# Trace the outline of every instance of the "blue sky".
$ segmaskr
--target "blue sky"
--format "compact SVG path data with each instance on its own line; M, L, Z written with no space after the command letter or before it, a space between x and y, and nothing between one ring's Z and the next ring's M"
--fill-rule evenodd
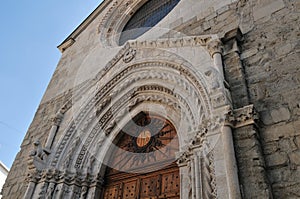
M100 4L101 0L57 0L35 1L31 0L23 1L8 0L1 2L1 7L0 18L1 22L0 53L0 89L1 93L0 100L0 159L6 166L10 168L16 155L19 150L20 145L31 122L60 57L60 52L56 47Z

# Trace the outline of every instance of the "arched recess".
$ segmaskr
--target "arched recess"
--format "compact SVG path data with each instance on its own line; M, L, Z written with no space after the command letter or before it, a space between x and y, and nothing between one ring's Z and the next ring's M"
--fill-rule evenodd
M120 122L121 118L135 106L142 102L146 102L150 104L159 104L164 107L157 111L171 109L179 115L178 120L173 122L179 124L180 130L186 133L194 131L201 125L201 121L206 120L212 115L206 83L201 81L200 77L195 75L188 67L175 63L164 62L164 60L160 60L155 62L140 63L131 65L127 67L118 74L112 77L110 81L99 89L99 90L80 111L78 115L69 126L56 151L56 153L51 162L52 166L61 165L65 162L64 157L68 154L66 150L61 149L66 148L71 149L72 144L76 143L76 136L80 135L81 143L88 140L88 147L96 146L95 140L104 140L100 137L110 135L114 127L119 127L115 125ZM180 145L184 145L184 136L179 135ZM81 162L75 168L82 168ZM92 151L89 147L87 150ZM83 130L86 133L82 134Z
M82 108L66 130L57 147L51 155L50 166L60 171L65 171L76 179L76 184L62 184L61 191L64 186L80 189L90 198L100 197L101 191L101 187L107 164L107 158L113 142L116 138L123 127L136 115L141 112L150 111L170 121L174 126L178 134L179 146L180 151L184 149L194 137L201 127L204 121L208 120L213 116L207 88L210 88L203 79L200 73L196 73L191 66L184 65L182 61L159 60L154 61L148 60L145 62L140 62L124 65L118 68L118 73L108 78L108 82L99 87L94 96L92 96ZM189 168L185 167L181 167L179 171L183 174L189 172ZM186 198L190 191L187 191L186 195L182 195L181 198Z
M218 66L220 59L216 59L214 64L211 59L207 60L206 65L196 67L178 54L159 48L142 48L146 45L168 48L172 46L196 45L199 40L201 45L207 43L207 39L193 37L187 39L167 41L139 43L131 43L123 48L97 75L88 93L93 93L84 103L74 116L68 127L64 129L63 134L45 161L38 160L34 166L39 170L33 170L29 177L30 181L25 198L37 198L48 194L50 198L86 198L90 199L99 198L103 190L104 176L108 164L107 159L114 141L118 136L123 127L141 112L151 112L170 121L176 130L179 143L179 152L177 158L177 162L180 169L180 198L217 198L217 185L222 188L218 189L222 195L229 193L235 195L239 194L235 165L234 152L229 124L224 128L224 122L232 116L230 112L230 102L221 78L217 77L211 66ZM217 162L222 165L226 164L225 169L218 173L214 171L214 165ZM215 149L211 147L211 141L221 141ZM206 51L200 51L201 57L209 56ZM226 140L219 139L221 132ZM215 151L219 159L214 159ZM228 155L221 150L230 151ZM38 157L34 157L33 161Z

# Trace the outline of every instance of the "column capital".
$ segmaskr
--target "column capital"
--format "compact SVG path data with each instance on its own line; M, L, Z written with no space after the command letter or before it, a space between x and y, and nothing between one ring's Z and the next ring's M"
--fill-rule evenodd
M52 120L53 125L58 126L59 126L62 121L62 120L64 116L64 114L60 112L58 112Z
M212 58L216 53L218 53L222 55L223 53L223 49L224 49L222 41L219 39L215 39L210 41L207 43L207 48Z
M259 118L259 116L253 105L251 104L252 105L245 106L241 108L232 110L228 110L228 111L225 115L225 125L230 126L234 128L238 128L256 123L256 122Z

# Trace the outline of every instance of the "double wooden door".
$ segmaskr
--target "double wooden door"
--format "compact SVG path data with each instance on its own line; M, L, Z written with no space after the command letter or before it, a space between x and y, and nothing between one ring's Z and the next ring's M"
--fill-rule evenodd
M120 174L116 176L109 176L106 179L106 184L104 194L104 199L180 199L180 189L179 170L177 166L169 168L162 169L158 171L145 174L136 175L128 174Z

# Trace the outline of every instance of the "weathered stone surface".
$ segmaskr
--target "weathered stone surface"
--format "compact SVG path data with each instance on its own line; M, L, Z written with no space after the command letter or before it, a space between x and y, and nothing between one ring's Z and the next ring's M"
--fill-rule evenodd
M291 162L292 165L300 166L300 150L296 150L298 151L291 152L289 155L289 158Z
M286 108L283 107L278 109L272 110L270 114L274 123L276 123L289 120L290 118L290 111Z
M276 153L269 155L266 156L266 160L267 166L271 168L278 167L287 166L288 162L288 157L286 153L284 153L276 152Z
M272 125L274 126L268 127L263 131L262 132L262 138L266 141L264 142L274 141L278 140L282 138L287 138L292 137L296 135L296 130L295 132L294 124L292 123L287 123L289 124L281 123L283 124Z
M189 0L180 2L179 6L162 22L153 35L148 36L152 38L168 38L186 36L213 35L221 37L226 53L223 57L224 70L226 83L231 95L233 109L253 104L260 116L260 121L256 125L233 129L233 133L240 183L244 198L299 198L300 176L299 152L300 148L300 71L299 67L300 57L300 43L299 34L300 15L299 17L300 2L296 0L249 0L234 1L230 0L220 1L196 1ZM43 99L38 109L14 163L3 190L4 199L9 198L17 199L22 198L28 185L25 181L27 173L27 164L28 156L33 148L32 144L37 138L44 144L51 129L51 119L62 107L69 100L73 101L77 92L77 85L84 87L84 81L94 80L95 74L105 67L106 62L111 61L122 47L117 46L113 48L99 49L103 45L99 40L98 26L110 8L109 6L101 11L85 29L78 35L73 35L75 40L64 52ZM203 66L211 64L211 58L199 58L199 51L175 48L169 51L181 53L200 74ZM221 184L216 185L219 196L228 193L224 186L227 182L224 168L224 153L219 147L215 157L218 162L215 167L216 173ZM74 117L79 113L72 108L67 114L54 139L54 143L61 141L65 131ZM150 52L142 52L149 59L157 55ZM87 101L84 97L77 106L81 107ZM117 70L109 73L105 80L116 74ZM185 97L190 99L194 97L194 93L188 93ZM170 62L176 61L176 57L169 58ZM239 30L232 34L231 30ZM174 85L175 90L179 85ZM91 89L89 94L95 91Z
M258 2L254 8L253 12L254 20L256 21L261 18L269 16L271 16L271 14L285 7L283 0L260 0L262 1L258 1Z

